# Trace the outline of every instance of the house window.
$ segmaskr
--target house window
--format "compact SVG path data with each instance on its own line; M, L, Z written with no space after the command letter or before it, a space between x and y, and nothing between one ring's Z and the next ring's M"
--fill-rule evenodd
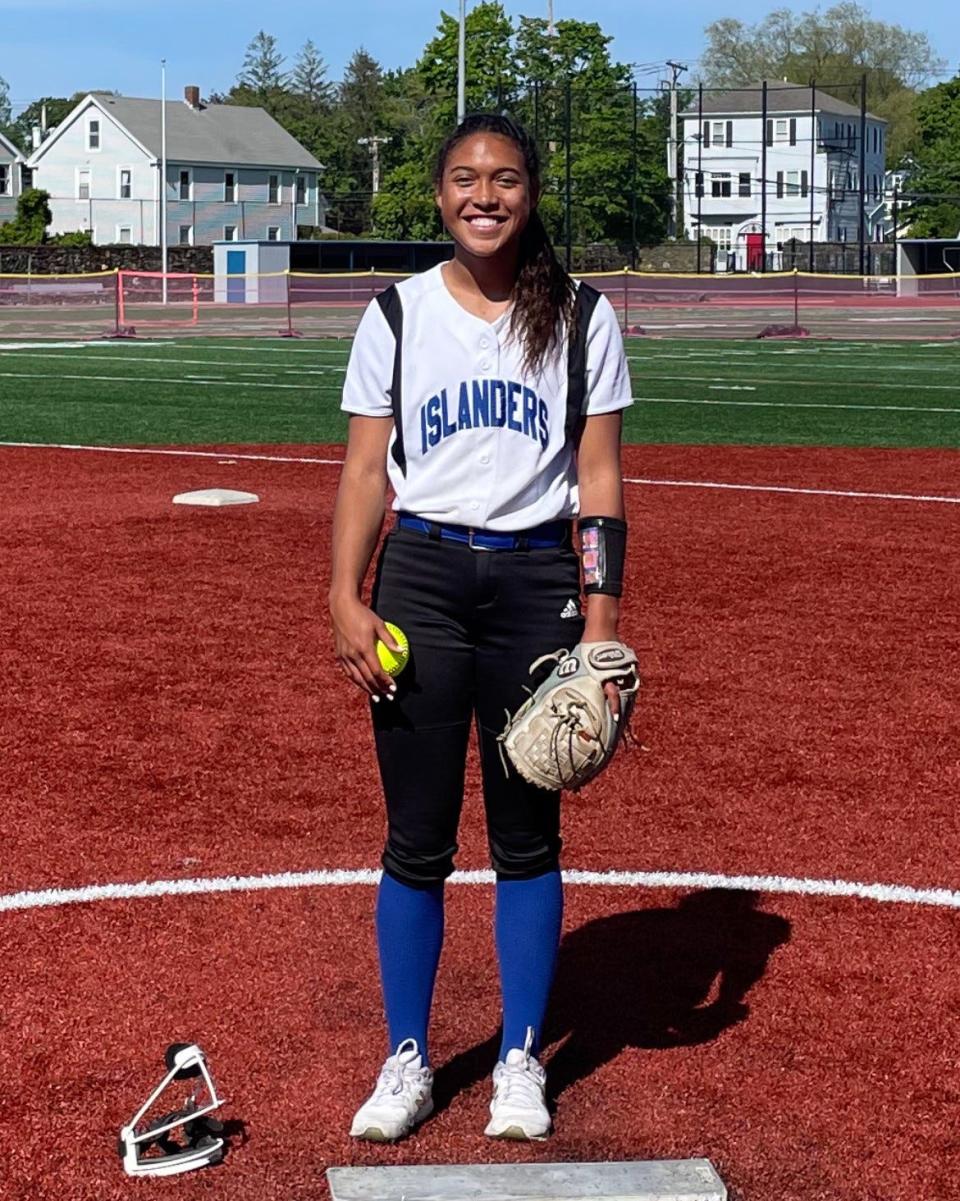
M189 201L191 198L191 174L189 169L184 169L179 172L178 194L181 201Z
M787 185L786 192L787 196L796 196L800 195L800 180L798 171L787 171L786 176Z
M90 200L90 169L78 169L77 174L77 198L80 200Z
M188 224L181 224L179 227L179 245L192 245L193 235L193 227Z
M728 225L723 225L714 227L705 227L704 234L707 237L714 243L718 250L725 251L729 251L733 247L732 234L732 226Z
M281 202L279 174L271 174L269 177L268 190L268 202L272 204L277 204Z
M118 226L117 231L117 242L121 244L132 244L132 231L130 226Z
M280 241L280 226L269 226L267 229L267 241Z
M11 178L10 167L6 164L0 164L0 195L11 195Z
M714 197L727 197L731 196L731 175L728 173L711 173L711 195Z
M306 178L298 175L296 178L296 203L299 205L305 204L307 199L307 183Z
M235 172L229 171L225 171L224 176L224 201L228 203L236 203L236 176Z
M752 193L752 185L751 174L748 172L740 172L738 178L738 195L741 197L750 197Z
M101 146L100 120L96 118L89 118L87 125L87 151L98 151Z
M775 124L775 139L777 143L786 142L788 138L789 126L787 119L776 119Z
M128 168L119 168L119 199L130 199L132 194L132 169Z
M21 190L24 191L33 187L33 173L32 169L22 164L21 169Z
M722 121L712 121L711 135L714 146L722 146L726 145L725 132L725 123Z
M223 236L225 241L237 241L237 225L224 225L224 232Z

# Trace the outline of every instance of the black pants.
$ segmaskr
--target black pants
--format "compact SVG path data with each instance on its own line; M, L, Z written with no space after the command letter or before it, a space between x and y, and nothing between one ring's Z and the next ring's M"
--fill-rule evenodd
M506 773L496 738L526 696L523 686L541 682L550 667L530 678L528 668L537 657L564 647L571 649L581 638L579 558L570 547L521 551L486 551L404 530L388 534L378 564L372 607L383 619L398 624L408 636L412 658L398 680L397 699L372 705L376 746L388 813L388 839L382 862L386 872L403 882L422 887L440 882L453 871L470 726L476 716L491 860L499 878L530 878L557 867L560 848L560 796L526 783L511 765Z

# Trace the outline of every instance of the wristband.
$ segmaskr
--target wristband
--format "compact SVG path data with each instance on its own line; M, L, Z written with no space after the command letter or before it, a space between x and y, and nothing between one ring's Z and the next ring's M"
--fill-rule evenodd
M584 585L584 590L587 595L598 593L619 597L622 593L627 531L627 523L619 518L603 516L580 517L579 526Z

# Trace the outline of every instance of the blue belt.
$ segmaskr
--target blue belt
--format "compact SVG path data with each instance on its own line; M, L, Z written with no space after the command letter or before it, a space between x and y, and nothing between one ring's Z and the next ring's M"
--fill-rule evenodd
M563 520L552 521L525 530L510 532L499 532L463 526L436 523L406 512L400 512L397 522L398 528L418 532L434 539L454 541L478 550L517 550L554 548L564 545L570 539L571 525L569 521Z

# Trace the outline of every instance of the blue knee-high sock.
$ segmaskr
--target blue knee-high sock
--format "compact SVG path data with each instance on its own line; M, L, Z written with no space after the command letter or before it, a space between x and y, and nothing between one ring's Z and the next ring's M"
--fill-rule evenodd
M561 874L556 870L531 879L517 880L498 880L496 887L496 941L500 970L503 1001L503 1033L500 1054L501 1060L511 1048L523 1047L528 1026L534 1029L534 1052L542 1034L547 1002L554 972L562 925L563 899Z
M376 923L384 1004L389 1032L391 1053L407 1038L416 1038L425 1066L428 1062L427 1031L434 984L443 940L444 926L443 883L422 889L411 887L384 873L377 892Z

